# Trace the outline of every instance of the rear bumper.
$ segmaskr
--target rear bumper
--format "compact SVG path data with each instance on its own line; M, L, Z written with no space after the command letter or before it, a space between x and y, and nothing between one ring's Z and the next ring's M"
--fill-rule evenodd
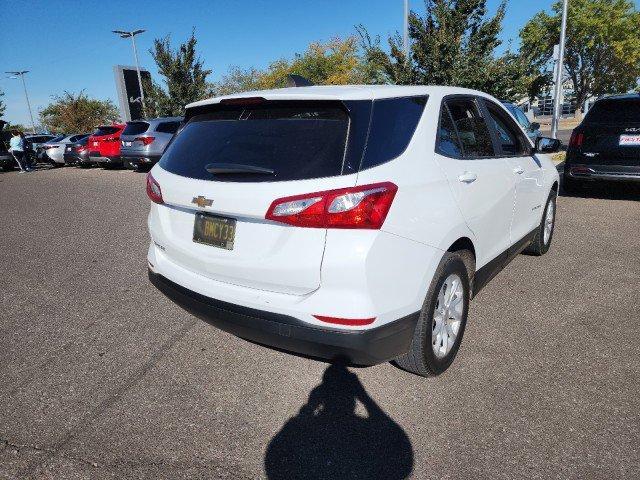
M350 364L366 366L381 363L392 359L408 351L419 315L417 312L375 328L364 330L337 330L312 326L296 318L286 315L254 309L214 299L200 294L183 287L158 274L149 270L149 278L152 284L173 301L192 314L225 331L244 339L279 350L295 353L308 357L337 361L345 361Z
M636 182L640 182L640 167L633 166L613 165L593 165L575 164L565 165L565 177L575 180L598 181L596 180L607 181Z
M122 160L120 156L102 156L96 152L91 152L88 158L88 162L95 163L121 164Z
M133 165L153 165L159 161L161 155L157 155L140 153L137 154L133 153L125 153L121 153L121 157L124 162L128 162Z

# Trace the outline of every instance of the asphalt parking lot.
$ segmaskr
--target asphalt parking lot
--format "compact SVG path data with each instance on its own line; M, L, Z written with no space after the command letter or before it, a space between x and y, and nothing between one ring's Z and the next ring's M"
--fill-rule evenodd
M151 287L146 276L147 231L144 175L128 171L65 168L20 175L16 172L0 174L0 478L222 478L226 479L285 478L474 478L637 478L640 468L640 233L640 192L630 190L620 195L611 187L587 192L585 197L559 197L557 227L551 252L542 258L520 256L485 288L471 305L470 318L461 350L452 368L439 378L423 379L386 364L366 369L346 369L265 349L223 333L180 310Z

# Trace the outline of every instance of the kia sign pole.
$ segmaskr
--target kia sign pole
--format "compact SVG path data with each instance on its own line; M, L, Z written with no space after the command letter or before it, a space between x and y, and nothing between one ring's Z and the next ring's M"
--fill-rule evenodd
M32 126L32 133L36 134L35 123L33 117L29 99L24 78L24 75L30 71L12 71L10 72L4 72L11 75L10 79L11 78L17 78L19 77L22 81L24 91L27 104L31 122Z
M563 9L561 27L558 60L556 71L554 99L554 109L553 113L551 134L552 138L557 139L559 120L562 110L562 100L561 96L562 90L563 67L565 46L566 27L568 4L568 0L563 0Z
M132 42L137 73L140 92L140 96L143 116L145 116L145 105L141 74L139 64L136 45L135 42L135 36L142 33L147 31L143 29L139 29L134 31L129 32L116 30L112 31L114 33L120 35L121 38L131 38Z

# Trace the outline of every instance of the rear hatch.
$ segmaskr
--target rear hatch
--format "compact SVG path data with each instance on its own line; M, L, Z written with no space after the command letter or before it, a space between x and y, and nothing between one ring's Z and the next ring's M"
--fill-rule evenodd
M120 137L121 143L121 155L129 155L144 154L149 150L149 146L153 139L152 135L147 134L150 128L150 123L143 121L131 121L133 122L128 122Z
M318 289L326 234L325 228L298 228L264 219L273 201L278 198L355 185L357 168L353 168L349 159L362 153L362 142L353 149L347 148L351 141L349 112L341 102L320 101L310 102L288 101L252 103L249 98L246 103L199 107L187 113L186 125L166 150L153 175L161 187L165 205L157 208L159 229L151 232L171 261L203 276L228 283L282 293L302 295ZM220 246L199 242L198 231L206 220L198 220L203 214L209 218L219 217L211 228L227 229L227 244Z
M585 118L583 122L574 132L572 140L576 149L574 162L589 165L598 166L597 170L601 172L609 171L614 172L623 170L627 167L640 167L640 96L637 98L607 99L596 102Z
M114 157L120 155L120 134L122 130L121 126L114 125L112 126L100 126L89 139L88 147L92 155L93 156Z

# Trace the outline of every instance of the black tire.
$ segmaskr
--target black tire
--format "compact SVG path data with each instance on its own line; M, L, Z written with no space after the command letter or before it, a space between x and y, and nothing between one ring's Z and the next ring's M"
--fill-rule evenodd
M468 267L463 260L472 256L471 252L463 251L461 252L445 253L437 268L426 296L414 334L409 351L394 361L397 366L412 373L425 377L438 375L444 372L451 364L455 358L461 343L466 325L470 298L470 281L468 273ZM437 358L434 352L432 344L432 331L434 327L434 311L438 302L438 295L446 279L452 274L457 274L462 281L464 302L460 327L454 343L449 352L443 358Z
M557 193L553 190L552 190L545 205L545 207L540 224L537 229L534 238L529 246L524 249L523 253L536 256L540 256L544 254L549 250L552 240L555 228L556 206ZM546 243L544 241L544 236L545 222L550 205L553 205L552 227L549 237Z

